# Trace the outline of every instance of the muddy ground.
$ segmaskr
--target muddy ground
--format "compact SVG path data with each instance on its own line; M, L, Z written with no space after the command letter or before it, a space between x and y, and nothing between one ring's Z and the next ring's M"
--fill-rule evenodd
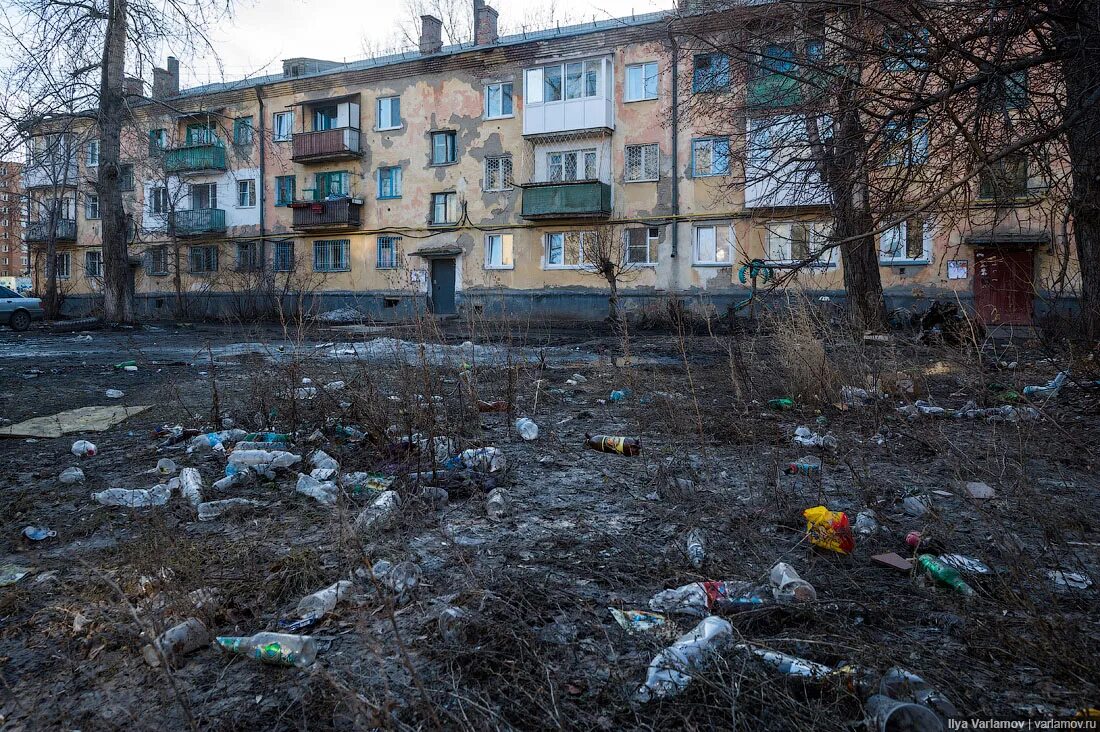
M425 327L312 329L204 326L80 333L0 333L0 416L12 422L83 406L109 404L105 389L123 390L119 403L152 407L103 433L0 440L0 563L31 567L30 575L0 590L1 729L699 728L840 729L864 718L861 698L835 681L793 682L734 650L726 650L677 697L638 705L631 698L655 653L697 621L670 616L667 631L629 634L614 622L608 607L641 609L660 590L704 579L765 581L773 562L786 560L817 588L817 602L789 607L765 606L729 617L740 640L832 665L847 661L881 671L901 665L940 689L967 718L1051 718L1100 704L1100 621L1095 584L1082 590L1058 587L1046 574L1059 569L1100 580L1097 450L1100 422L1093 362L1075 362L1072 380L1054 400L1035 400L1043 419L1016 423L903 417L895 409L922 397L944 407L1000 405L1005 391L1045 382L1072 361L1068 352L1034 343L953 347L919 344L906 332L876 345L826 326L800 341L768 330L718 334L636 333L627 340L598 331L452 325L443 333ZM506 473L454 486L445 507L419 500L414 483L397 480L404 507L395 526L363 536L352 530L353 519L373 497L369 491L346 491L333 509L295 492L295 472L218 495L209 486L224 474L224 456L160 444L150 434L161 424L212 429L226 416L245 429L297 433L292 451L307 456L320 446L349 470L404 474L431 460L393 450L387 427L453 437L459 448L493 445L509 458ZM312 668L278 668L204 647L171 672L146 666L140 653L148 635L196 614L219 636L277 630L303 595L349 577L356 581L351 597L309 631L322 649ZM149 472L162 456L203 473L207 500L242 495L267 504L203 522L178 494L164 507L138 510L97 505L89 493L113 487L149 488L159 480ZM912 555L904 536L921 529L940 550L981 559L993 573L965 576L978 592L973 599L869 560L881 551ZM810 546L801 511L820 503L850 515L872 510L881 526L847 557ZM400 602L356 572L380 559L417 562L423 574L414 594ZM585 432L640 437L643 455L633 459L583 449ZM837 388L879 374L884 398L844 408ZM443 640L436 619L447 606L464 607L471 619L463 640ZM783 475L779 468L806 454L823 459L822 480ZM801 425L836 436L836 450L799 447L790 438ZM701 571L691 568L684 539L692 528L705 532L707 559ZM307 401L288 397L304 378L347 385ZM485 490L503 485L511 506L501 522L486 516ZM510 425L519 414L534 418L542 433L525 443ZM204 588L219 590L222 602L195 611L187 593ZM510 401L513 414L477 413L474 398ZM982 480L996 491L989 500L969 499L960 484ZM21 538L25 525L46 526L58 535L37 543ZM69 449L82 436L98 445L97 456L79 460ZM924 497L932 510L917 518L902 507L907 496ZM66 486L57 477L69 465L83 468L87 482ZM355 442L333 433L336 425L358 425L368 437ZM795 409L775 412L764 403L780 395L794 397ZM624 401L607 402L611 389L630 389ZM306 442L311 432L328 427L323 442ZM136 373L111 368L132 358Z

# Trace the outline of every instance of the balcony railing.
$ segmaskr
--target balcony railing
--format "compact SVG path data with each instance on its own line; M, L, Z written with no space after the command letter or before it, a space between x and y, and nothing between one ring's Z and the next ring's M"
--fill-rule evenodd
M221 209L192 209L172 212L169 216L169 226L176 236L182 237L221 233L226 232L225 211Z
M349 127L293 134L292 151L292 160L297 162L310 161L335 160L360 157L362 153L360 145L360 130Z
M27 189L66 186L76 187L78 173L76 161L50 158L48 156L27 164L23 172L23 187Z
M609 184L598 181L578 181L576 182L532 183L523 187L521 214L523 218L531 219L574 218L592 218L609 216L611 212L611 188Z
M49 240L51 231L50 222L46 221L29 222L26 227L24 235L25 240L29 242L45 242ZM76 219L59 219L54 222L55 241L76 241Z
M332 228L355 228L360 225L361 219L362 201L351 198L342 198L333 200L313 201L297 201L291 204L293 211L293 228L305 230Z
M226 152L223 146L216 144L202 144L168 149L164 151L164 161L165 171L169 173L195 172L208 170L223 171L227 169Z

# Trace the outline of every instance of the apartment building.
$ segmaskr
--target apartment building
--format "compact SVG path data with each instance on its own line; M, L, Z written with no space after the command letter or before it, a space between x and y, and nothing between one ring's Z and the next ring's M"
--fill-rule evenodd
M728 140L679 113L688 98L723 83L722 60L709 53L679 54L667 13L655 13L499 38L495 9L476 2L475 39L468 45L443 47L440 20L424 15L419 50L348 64L305 58L286 59L282 74L180 90L178 61L156 70L147 103L138 106L124 143L126 206L134 225L130 249L140 313L168 315L182 301L195 313L223 313L263 299L323 309L351 306L377 317L403 317L420 309L444 315L467 309L494 315L603 318L607 311L607 287L586 255L611 236L622 242L625 270L619 292L628 309L675 297L723 311L747 295L755 259L781 268L814 250L829 225L824 199L761 177L746 185ZM983 220L985 214L941 228L910 220L879 235L883 284L894 303L947 295L973 301L990 322L1028 323L1041 274L1055 267L1049 247L1058 234L1029 210L1020 215ZM34 247L53 237L68 310L92 309L101 286L99 203L93 187L99 159L95 129L54 126L33 138L25 185L32 203L26 239ZM798 275L794 284L820 294L841 295L844 276L834 253ZM141 80L129 80L133 94L142 90Z
M23 219L21 165L15 162L0 161L0 284L15 290L29 270L29 263L23 239Z

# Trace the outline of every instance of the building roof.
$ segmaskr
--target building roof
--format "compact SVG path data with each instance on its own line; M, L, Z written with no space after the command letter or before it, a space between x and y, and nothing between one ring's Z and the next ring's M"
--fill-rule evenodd
M181 90L176 99L237 90L285 81L313 78L341 73L396 65L424 58L436 58L455 55L474 50L517 45L536 41L579 36L624 27L640 26L662 21L675 14L675 11L665 10L619 18L612 18L536 31L525 32L500 37L495 43L478 46L471 42L444 46L441 51L433 54L421 54L418 49L344 63L328 69L289 78L281 73L202 85Z

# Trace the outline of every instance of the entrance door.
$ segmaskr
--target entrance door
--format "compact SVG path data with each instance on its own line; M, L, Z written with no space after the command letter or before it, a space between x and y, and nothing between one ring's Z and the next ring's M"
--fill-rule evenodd
M432 312L441 315L456 313L455 291L456 262L454 258L431 259L431 298Z
M1033 252L1029 250L979 249L975 251L976 269L974 280L975 305L979 318L987 325L1031 325L1034 292L1033 277Z

